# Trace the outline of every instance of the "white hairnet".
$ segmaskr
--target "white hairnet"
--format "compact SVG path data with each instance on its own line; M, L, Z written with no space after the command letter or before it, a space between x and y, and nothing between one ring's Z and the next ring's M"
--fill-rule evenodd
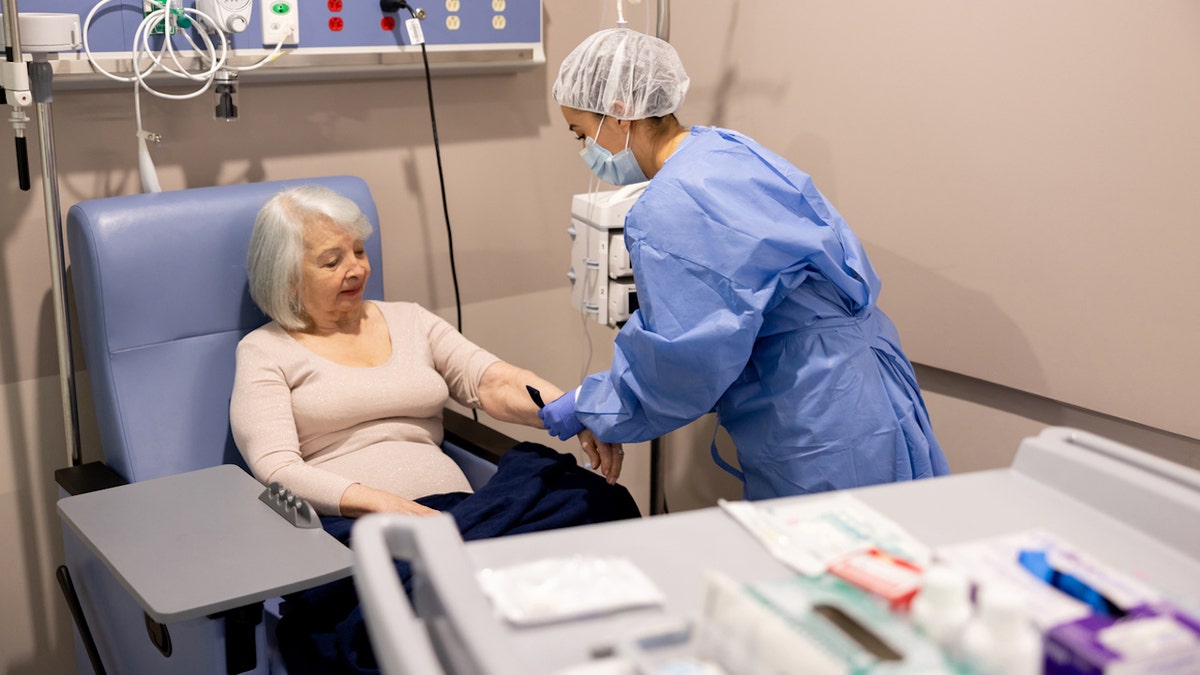
M564 59L552 91L553 97L560 105L605 115L624 120L631 120L663 116L674 112L683 102L690 80L676 51L669 43L652 36L627 28L614 28L597 32L588 37Z

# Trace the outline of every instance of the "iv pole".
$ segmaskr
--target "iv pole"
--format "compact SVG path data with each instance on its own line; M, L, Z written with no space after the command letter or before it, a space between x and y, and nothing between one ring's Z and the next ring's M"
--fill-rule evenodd
M17 159L21 190L29 191L28 162L25 148L24 123L29 118L23 113L30 101L29 92L35 105L40 144L40 154L47 235L50 255L51 283L62 408L67 455L70 467L82 464L80 441L78 437L79 425L70 324L65 297L66 281L61 206L56 169L51 103L53 98L51 84L53 73L51 65L42 55L34 53L32 62L25 63L21 47L17 0L3 0L4 29L8 36L4 67L19 80L25 79L20 71L25 69L30 92L5 90L5 101L14 108L11 117L17 136Z
M650 441L650 479L649 502L651 515L658 515L666 512L665 489L663 474L664 467L662 461L661 438L655 438ZM656 37L669 42L670 12L670 0L657 0L657 16Z

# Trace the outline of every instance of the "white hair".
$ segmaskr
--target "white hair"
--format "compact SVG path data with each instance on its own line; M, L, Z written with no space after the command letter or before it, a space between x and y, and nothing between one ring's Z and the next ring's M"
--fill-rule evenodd
M302 266L304 251L304 233L307 225L318 219L327 219L342 231L359 239L366 239L373 231L372 225L354 201L328 188L317 185L307 185L287 189L278 193L266 202L257 215L250 241L246 265L250 295L260 310L286 330L302 330L311 323L302 306Z

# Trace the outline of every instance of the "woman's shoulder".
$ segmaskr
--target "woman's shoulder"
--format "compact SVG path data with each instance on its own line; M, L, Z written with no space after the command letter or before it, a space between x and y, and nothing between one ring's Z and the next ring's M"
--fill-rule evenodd
M692 126L688 138L688 142L681 150L697 153L716 152L741 154L760 158L767 157L774 159L778 155L768 149L753 138L739 131L713 126L704 127L698 126Z
M287 334L285 330L274 321L269 322L251 331L242 337L239 343L239 348L243 345L250 346L266 346L275 345L281 342L292 339Z
M440 317L418 303L402 301L385 302L381 301L373 301L384 318L392 335L400 337L428 335L444 322Z
M381 301L377 300L372 302L389 323L398 323L403 324L424 319L430 312L420 305L414 302L400 301Z
M244 335L238 343L236 350L239 361L268 360L273 361L278 359L298 345L278 323L271 321Z
M662 172L652 180L647 190L677 198L681 195L708 201L715 193L746 194L751 179L758 185L779 183L783 186L798 187L809 181L809 177L784 158L743 133L718 127L692 127L686 144L665 164Z
M665 202L673 208L699 207L699 202L707 202L717 194L729 191L740 194L746 189L741 172L754 156L750 145L754 142L737 133L717 127L697 127L692 127L677 150L665 163L662 169L649 183L636 207L651 208L662 214Z
M703 147L753 144L755 142L747 136L735 130L714 126L692 126L689 130L689 134L686 140L688 145L704 148Z
M372 300L370 302L382 311L395 314L410 312L422 308L417 303L405 301L394 301Z

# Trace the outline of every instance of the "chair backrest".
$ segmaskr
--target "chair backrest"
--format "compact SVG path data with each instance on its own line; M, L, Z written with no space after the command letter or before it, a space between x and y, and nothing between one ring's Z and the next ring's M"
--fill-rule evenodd
M341 176L200 188L89 200L71 207L67 217L67 234L74 291L86 365L90 377L103 455L108 466L132 482L228 463L244 465L230 434L228 409L234 375L236 345L245 334L268 321L249 297L244 264L255 215L271 196L288 187L310 184L324 185L356 201L376 231L365 243L373 271L364 295L382 300L379 222L375 203L365 182L355 177Z

